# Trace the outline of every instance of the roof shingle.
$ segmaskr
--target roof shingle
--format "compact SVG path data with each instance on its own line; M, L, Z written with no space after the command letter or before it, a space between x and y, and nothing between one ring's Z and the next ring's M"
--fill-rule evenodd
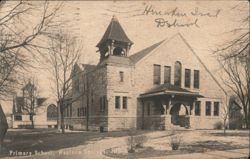
M133 44L133 43L127 36L125 32L121 26L119 22L116 17L113 17L107 29L99 43L97 44L97 48L98 47L104 42L108 40L115 40L120 42L124 42L128 43Z
M136 63L152 51L165 41L166 40L163 40L150 46L134 54L128 57L135 63Z

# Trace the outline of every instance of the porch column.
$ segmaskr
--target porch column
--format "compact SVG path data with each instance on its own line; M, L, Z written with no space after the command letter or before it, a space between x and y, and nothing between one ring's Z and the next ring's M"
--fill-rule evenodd
M170 130L172 125L171 120L171 116L170 111L173 106L172 102L171 101L170 99L168 102L168 109L166 110L165 121L165 128L166 130Z
M142 106L142 129L144 129L144 113L145 115L144 110L145 112L144 106L144 102L145 101L141 100Z

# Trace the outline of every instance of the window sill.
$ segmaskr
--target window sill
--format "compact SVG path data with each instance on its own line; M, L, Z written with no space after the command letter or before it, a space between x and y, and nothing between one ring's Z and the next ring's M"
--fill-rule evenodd
M128 109L115 109L115 112L128 112Z

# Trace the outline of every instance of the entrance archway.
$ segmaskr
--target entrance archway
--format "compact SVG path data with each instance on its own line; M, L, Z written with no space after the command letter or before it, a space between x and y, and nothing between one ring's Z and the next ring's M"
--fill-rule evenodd
M171 123L174 125L178 125L182 127L189 127L189 112L187 106L181 103L178 103L174 104L170 110L171 119Z

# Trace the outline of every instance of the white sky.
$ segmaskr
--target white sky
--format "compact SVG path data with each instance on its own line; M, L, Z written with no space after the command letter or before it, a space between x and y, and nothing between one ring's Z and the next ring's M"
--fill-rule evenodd
M70 20L69 29L73 34L79 36L83 42L83 47L81 61L83 63L87 63L96 64L99 59L99 54L95 51L97 51L96 45L103 35L113 15L116 15L120 23L128 36L134 43L130 52L130 55L142 49L162 40L170 37L177 33L180 32L211 71L215 73L218 68L216 61L213 57L211 50L215 50L217 45L221 44L230 38L224 33L240 26L239 20L248 12L243 13L232 9L235 5L244 4L249 5L248 1L243 2L233 1L176 1L169 1L145 2L141 1L133 2L104 1L100 2L96 1L92 2L88 1L69 1L64 3L63 13L60 17L64 20ZM188 16L182 18L170 16L154 16L150 15L138 16L133 15L142 14L147 5L153 5L153 8L157 10L170 11L177 7L178 13L186 13ZM163 18L171 22L176 18L180 23L186 23L191 22L198 18L198 22L199 28L194 26L188 27L177 27L173 28L163 27L159 28L154 21L157 18ZM50 84L47 73L41 70L37 70L33 73L37 75L41 89L41 94L45 96L52 96L50 88ZM203 13L208 13L215 14L217 10L221 10L216 19L215 18L204 16L190 16L190 12L194 11L196 7ZM10 112L11 108L7 104L3 107Z

